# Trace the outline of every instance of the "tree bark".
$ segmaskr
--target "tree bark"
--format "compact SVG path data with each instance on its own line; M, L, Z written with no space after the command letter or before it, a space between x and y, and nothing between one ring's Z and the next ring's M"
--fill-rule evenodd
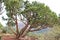
M15 20L16 27L16 31L17 35L16 33L16 39L19 39L18 35L19 36L18 24L17 17L17 13L16 15L16 22Z
M23 37L29 32L30 26L29 24L28 26L24 32L23 31L22 37Z
M29 24L27 20L27 23L24 28L21 29L19 35L17 36L19 37L17 38L22 37L22 35L27 28Z

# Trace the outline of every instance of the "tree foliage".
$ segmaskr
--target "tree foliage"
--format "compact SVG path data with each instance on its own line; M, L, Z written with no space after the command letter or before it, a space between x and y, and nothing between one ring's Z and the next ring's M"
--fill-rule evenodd
M24 11L21 12L22 15L28 20L30 25L32 26L30 27L37 27L42 25L47 26L51 26L55 24L56 24L57 20L57 16L56 13L52 12L49 7L42 3L39 3L35 2L29 3L28 1L26 2L25 3L25 7Z
M4 0L4 3L6 7L7 14L6 14L8 17L9 18L4 20L10 20L10 24L13 25L14 25L14 22L12 21L16 20L12 17L17 15L15 14L18 14L20 10L19 10L21 6L22 2L22 0L11 0L7 1L9 0Z

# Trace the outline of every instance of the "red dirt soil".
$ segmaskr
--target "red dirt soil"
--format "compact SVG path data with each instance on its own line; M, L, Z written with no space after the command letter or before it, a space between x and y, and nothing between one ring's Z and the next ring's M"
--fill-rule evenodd
M15 36L11 35L3 35L1 39L2 40L15 40ZM32 37L24 36L26 37L20 38L18 39L20 40L38 40L38 38Z

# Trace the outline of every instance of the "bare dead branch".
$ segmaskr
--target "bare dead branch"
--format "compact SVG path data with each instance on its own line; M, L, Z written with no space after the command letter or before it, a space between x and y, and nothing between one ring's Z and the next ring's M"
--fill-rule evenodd
M29 29L30 32L41 30L47 27L43 27L39 26L39 27L33 29Z

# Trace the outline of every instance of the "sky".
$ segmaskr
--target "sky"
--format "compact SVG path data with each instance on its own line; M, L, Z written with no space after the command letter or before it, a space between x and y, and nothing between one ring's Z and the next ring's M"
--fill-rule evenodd
M27 0L31 2L34 1L36 1L41 3L45 3L45 5L49 6L51 10L55 12L57 15L60 14L60 0ZM7 17L5 13L6 13L6 11L1 15L0 16L0 21L5 27L6 21L3 21L1 17L3 16Z

